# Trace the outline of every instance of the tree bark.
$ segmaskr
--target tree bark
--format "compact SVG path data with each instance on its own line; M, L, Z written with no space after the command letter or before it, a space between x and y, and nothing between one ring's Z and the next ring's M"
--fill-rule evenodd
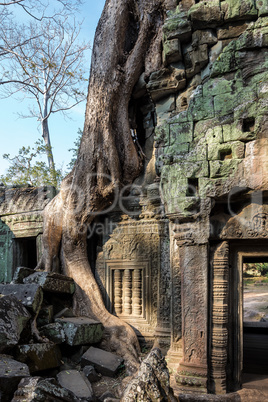
M164 14L164 0L107 0L97 28L93 48L84 131L77 161L73 170L64 180L59 195L50 202L44 213L44 233L43 238L44 252L38 267L49 270L56 266L60 251L65 274L74 279L79 287L76 293L77 312L84 315L91 314L102 322L105 328L104 342L108 350L114 351L124 357L128 369L133 371L138 367L139 345L135 333L126 323L109 313L106 309L99 289L89 265L87 254L87 227L93 221L96 214L111 204L118 189L133 182L140 172L142 165L130 132L128 106L134 86L143 71L149 73L152 65L149 52L158 42L160 51L159 30L163 22Z

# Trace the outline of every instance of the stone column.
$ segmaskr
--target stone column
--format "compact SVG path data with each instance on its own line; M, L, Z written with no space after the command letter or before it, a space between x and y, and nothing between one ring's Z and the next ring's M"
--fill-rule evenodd
M208 353L207 355L208 333L208 244L185 244L179 243L179 253L181 272L181 288L182 310L182 348L183 356L178 370L177 381L184 388L198 388L199 392L207 392L207 375L208 371L207 367Z

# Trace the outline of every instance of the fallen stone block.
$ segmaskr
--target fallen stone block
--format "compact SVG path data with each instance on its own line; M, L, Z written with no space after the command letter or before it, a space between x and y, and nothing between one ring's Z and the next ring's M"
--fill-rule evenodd
M96 372L95 368L93 366L89 365L88 365L83 368L83 372L87 379L92 383L92 382L96 382L100 380L101 378L101 374Z
M22 378L30 376L29 369L26 364L24 364L15 360L9 356L5 355L0 355L0 384L1 402L9 402L11 399L18 386L18 385Z
M0 284L0 294L7 295L13 295L26 307L33 311L34 313L38 311L42 303L43 299L43 294L42 290L40 286L35 284L5 284L7 285Z
M27 309L23 305L22 303L18 301L16 297L12 295L8 295L0 298L0 352L2 352L8 348L14 346L18 343L22 331L25 327L31 316Z
M41 336L43 336L47 338L52 342L56 344L60 344L64 342L66 338L65 335L65 333L60 323L56 322L57 323L52 323L41 327L39 331Z
M40 327L47 325L53 322L53 316L54 312L53 305L49 305L42 308L41 309L38 315L37 320L37 326Z
M138 371L135 376L130 382L126 388L122 397L120 400L123 401L150 400L167 400L171 402L178 401L174 396L173 391L170 387L170 378L168 369L164 358L161 353L160 349L154 348L142 362Z
M20 381L19 386L17 390L14 394L13 398L11 402L46 402L51 401L56 402L60 401L71 402L77 402L79 401L71 392L57 384L54 379L43 379L40 377L28 377L30 378L25 378Z
M60 385L70 391L78 398L84 398L88 401L94 400L93 391L90 383L87 379L83 374L76 370L64 370L66 371L62 371L57 375L57 379Z
M24 278L23 282L26 284L37 284L42 287L44 291L55 293L62 293L73 294L75 290L75 284L72 278L62 275L55 273L48 272L44 271L37 271L31 275Z
M61 361L61 354L60 350L58 346L50 343L37 343L39 344L18 345L16 349L16 359L21 362L27 364L31 373L33 373L53 368L58 367L62 364Z
M34 273L35 271L35 270L30 268L24 267L18 267L15 271L12 282L12 284L22 284L24 279L25 278L30 275Z
M99 373L103 374L101 375L112 377L118 372L119 368L123 362L122 358L112 353L103 350L98 348L90 347L83 355L81 359L81 367L88 365L93 365Z
M61 323L62 326L65 333L66 339L66 343L71 346L90 344L99 342L102 338L103 331L103 327L101 323L97 321L91 319L87 317L68 317L64 318L59 318L54 321Z
M71 317L75 317L75 316L71 308L66 307L64 308L56 314L54 316L54 320L58 318Z
M107 391L103 393L99 398L100 401L103 402L115 401L119 401L119 399L115 398L115 396L111 391Z

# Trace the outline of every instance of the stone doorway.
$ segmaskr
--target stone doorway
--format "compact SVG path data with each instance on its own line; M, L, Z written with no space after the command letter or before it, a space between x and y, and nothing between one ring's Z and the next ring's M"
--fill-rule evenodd
M16 267L23 266L34 269L36 267L37 263L37 244L36 237L26 237L24 238L17 238L13 239L13 267L14 265L13 272Z
M267 367L268 356L268 283L261 282L262 279L249 280L252 278L258 278L253 276L254 271L250 277L250 268L254 269L259 264L264 264L268 263L268 245L267 241L261 240L244 241L236 244L230 244L230 283L231 283L229 304L230 318L230 333L229 360L230 362L229 371L234 390L241 387L246 383L249 388L250 378L253 375L255 379L259 376L262 381L264 376L268 377L268 365Z

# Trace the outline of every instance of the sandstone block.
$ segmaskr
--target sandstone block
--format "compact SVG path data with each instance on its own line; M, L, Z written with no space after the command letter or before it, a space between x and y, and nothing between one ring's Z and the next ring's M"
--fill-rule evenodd
M172 15L167 18L163 27L163 29L164 37L169 40L176 38L184 42L188 41L191 39L192 29L190 21L187 20L187 14L188 13L179 11L179 12Z
M4 350L16 345L20 339L20 335L22 331L25 327L31 316L27 310L22 303L18 301L16 297L12 295L8 295L0 298L0 352L3 352Z
M232 123L234 124L227 124L222 126L223 130L223 134L224 142L233 141L245 141L245 142L253 140L256 138L256 134L254 130L252 130L248 129L247 131L243 131L242 129L243 127L243 123L240 127L237 123ZM249 118L248 121L250 121ZM244 128L247 129L246 127Z
M90 347L83 355L81 359L81 366L83 367L87 365L93 365L99 373L103 375L113 377L117 372L120 366L123 362L122 358L114 354L94 347Z
M101 374L96 372L95 368L93 366L89 365L88 365L83 368L83 372L86 377L90 382L90 383L99 381L101 377Z
M71 346L88 344L95 343L99 342L102 338L103 331L103 327L101 323L97 321L91 319L87 317L73 317L67 318L60 318L56 319L56 322L60 323L65 333L66 339L66 343Z
M17 284L21 284L23 283L23 279L30 275L34 273L35 271L36 270L25 267L18 267L15 272L13 278L12 283Z
M45 337L47 338L52 342L56 344L60 344L64 342L66 338L65 335L65 333L60 323L56 322L57 323L51 323L40 328L40 335Z
M188 17L192 22L194 30L199 29L211 27L213 28L222 23L224 14L221 10L219 0L211 0L208 2L201 2L196 4L191 7L188 13Z
M206 30L198 30L193 33L192 38L192 47L194 48L200 45L206 44L210 46L212 46L216 44L218 40L217 37L213 31L214 30L208 29Z
M48 292L73 294L75 289L75 285L73 279L66 276L54 273L42 271L36 271L35 273L25 278L23 281L26 284L37 284L42 287L43 290Z
M181 143L191 142L193 139L193 123L191 122L187 122L185 123L176 123L170 124L170 145Z
M222 40L236 38L242 34L247 28L249 25L249 24L245 22L243 23L238 24L236 23L230 23L222 27L218 28L217 33L218 40Z
M52 323L53 319L53 314L54 312L53 305L49 305L42 308L41 309L38 315L37 321L37 325L40 326L48 325L48 324Z
M62 371L57 375L57 379L60 385L64 388L70 391L78 398L84 398L88 401L94 400L93 399L93 393L92 388L90 383L83 373L78 372L80 371L74 370L64 370L66 371Z
M238 166L242 161L242 160L235 159L232 159L228 160L219 161L221 160L215 160L210 162L210 177L213 178L225 177L229 177L235 174L236 171Z
M181 49L180 41L176 38L164 42L163 47L163 59L164 63L169 64L173 62L177 62L181 60L182 60L182 56Z
M57 384L54 379L43 379L40 377L28 377L30 378L25 378L20 381L18 389L15 393L13 398L11 402L37 402L35 401L44 402L52 401L55 402L77 402L81 401L73 395L71 392Z
M262 17L268 15L268 1L266 0L256 0L256 7L258 11L258 16Z
M243 142L238 141L234 141L232 142L231 142L219 144L212 143L208 144L208 159L211 160L216 160L237 159L241 159L244 157L245 151L245 146Z
M28 308L34 312L38 311L43 300L43 294L42 290L40 286L35 284L10 284L4 285L0 284L0 294L7 295L14 295L24 306Z
M226 22L229 21L243 19L245 20L248 19L256 18L257 14L257 10L255 6L255 0L239 0L241 1L233 0L228 0L221 2L221 8L224 14L224 19Z
M28 365L31 373L32 373L52 368L59 367L61 364L61 354L59 349L57 345L45 343L41 344L18 345L16 349L16 356L17 360Z
M30 376L29 369L26 364L24 364L15 360L9 356L4 355L0 355L0 390L1 396L0 394L1 401L5 402L9 402L17 388L18 385L22 378Z

